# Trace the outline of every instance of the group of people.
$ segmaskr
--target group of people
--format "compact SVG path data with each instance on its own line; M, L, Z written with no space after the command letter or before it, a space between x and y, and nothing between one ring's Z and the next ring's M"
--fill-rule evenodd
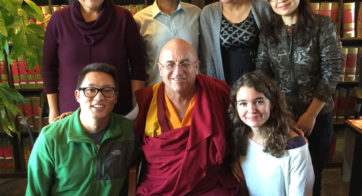
M332 95L339 80L340 73L341 53L334 23L329 17L312 14L308 0L223 0L205 6L202 11L196 6L176 0L158 0L133 16L126 10L115 5L109 0L76 0L69 6L54 13L47 27L44 44L43 77L49 108L49 125L43 128L35 144L29 160L27 195L82 195L86 194L105 195L124 194L127 173L130 165L142 161L136 195L320 195L322 170L333 132L332 121L333 100ZM67 111L74 111L70 116L54 122L55 117Z

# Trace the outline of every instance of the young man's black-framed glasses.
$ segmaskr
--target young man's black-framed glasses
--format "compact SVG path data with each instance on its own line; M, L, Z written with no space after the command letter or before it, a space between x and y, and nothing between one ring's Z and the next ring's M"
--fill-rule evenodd
M83 91L84 95L85 96L89 98L93 98L99 93L97 92L101 92L102 95L107 98L111 98L116 94L117 90L116 88L110 87L99 88L93 87L82 87L77 89L80 91Z

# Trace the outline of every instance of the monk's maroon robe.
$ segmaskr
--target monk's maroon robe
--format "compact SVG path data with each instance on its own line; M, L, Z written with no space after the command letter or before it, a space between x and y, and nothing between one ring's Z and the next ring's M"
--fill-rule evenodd
M228 128L227 113L227 109L229 101L229 93L230 89L225 82L200 74L196 78L197 90L194 109L192 115L191 125L173 130L170 130L165 113L164 84L160 84L157 94L157 114L162 133L158 136L154 137L147 137L144 133L146 119L148 110L153 94L152 86L142 89L136 93L137 101L139 105L139 113L135 123L135 131L137 135L143 135L142 149L145 157L145 172L137 189L137 195L237 195L240 185L231 174L222 165L226 152L226 145L225 135Z

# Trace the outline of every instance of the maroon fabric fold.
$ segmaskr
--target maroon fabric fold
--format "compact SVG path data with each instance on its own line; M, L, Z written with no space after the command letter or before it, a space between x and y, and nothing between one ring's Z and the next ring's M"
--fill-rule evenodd
M91 46L95 44L104 37L107 32L108 28L113 25L112 24L113 16L115 12L111 1L109 0L104 0L103 4L102 5L102 10L100 13L99 17L95 21L91 22L86 22L83 17L80 10L80 6L81 6L78 0L75 0L71 6L70 8L71 10L71 17L75 27L80 34L81 34L83 39L83 43L87 46Z
M143 140L142 149L144 153L146 162L146 167L144 176L137 190L137 195L179 195L194 194L198 195L215 193L214 195L222 194L225 195L235 195L238 189L238 184L232 175L227 175L222 170L222 164L226 151L226 145L225 134L228 129L226 115L229 97L229 88L225 82L199 74L197 77L197 91L192 119L190 126L172 130L168 130L156 137L146 137L144 134L144 124L147 114L149 105L153 95L150 87L143 89L136 93L137 99L140 109L139 115L135 122L135 130L138 135L143 134ZM167 120L163 109L164 95L164 84L162 83L157 94L158 98L158 116L162 131L168 124L162 121ZM222 178L224 182L230 182L227 187L221 182Z

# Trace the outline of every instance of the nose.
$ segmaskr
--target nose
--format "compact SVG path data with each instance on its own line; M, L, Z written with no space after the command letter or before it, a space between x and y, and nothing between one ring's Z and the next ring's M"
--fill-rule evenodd
M181 65L179 64L181 63L177 63L174 68L173 73L174 74L178 75L179 73L183 73L183 69Z
M255 112L256 108L254 104L248 104L247 108L248 112Z
M92 99L101 100L105 98L101 92L102 91L98 91L98 92L94 98Z

